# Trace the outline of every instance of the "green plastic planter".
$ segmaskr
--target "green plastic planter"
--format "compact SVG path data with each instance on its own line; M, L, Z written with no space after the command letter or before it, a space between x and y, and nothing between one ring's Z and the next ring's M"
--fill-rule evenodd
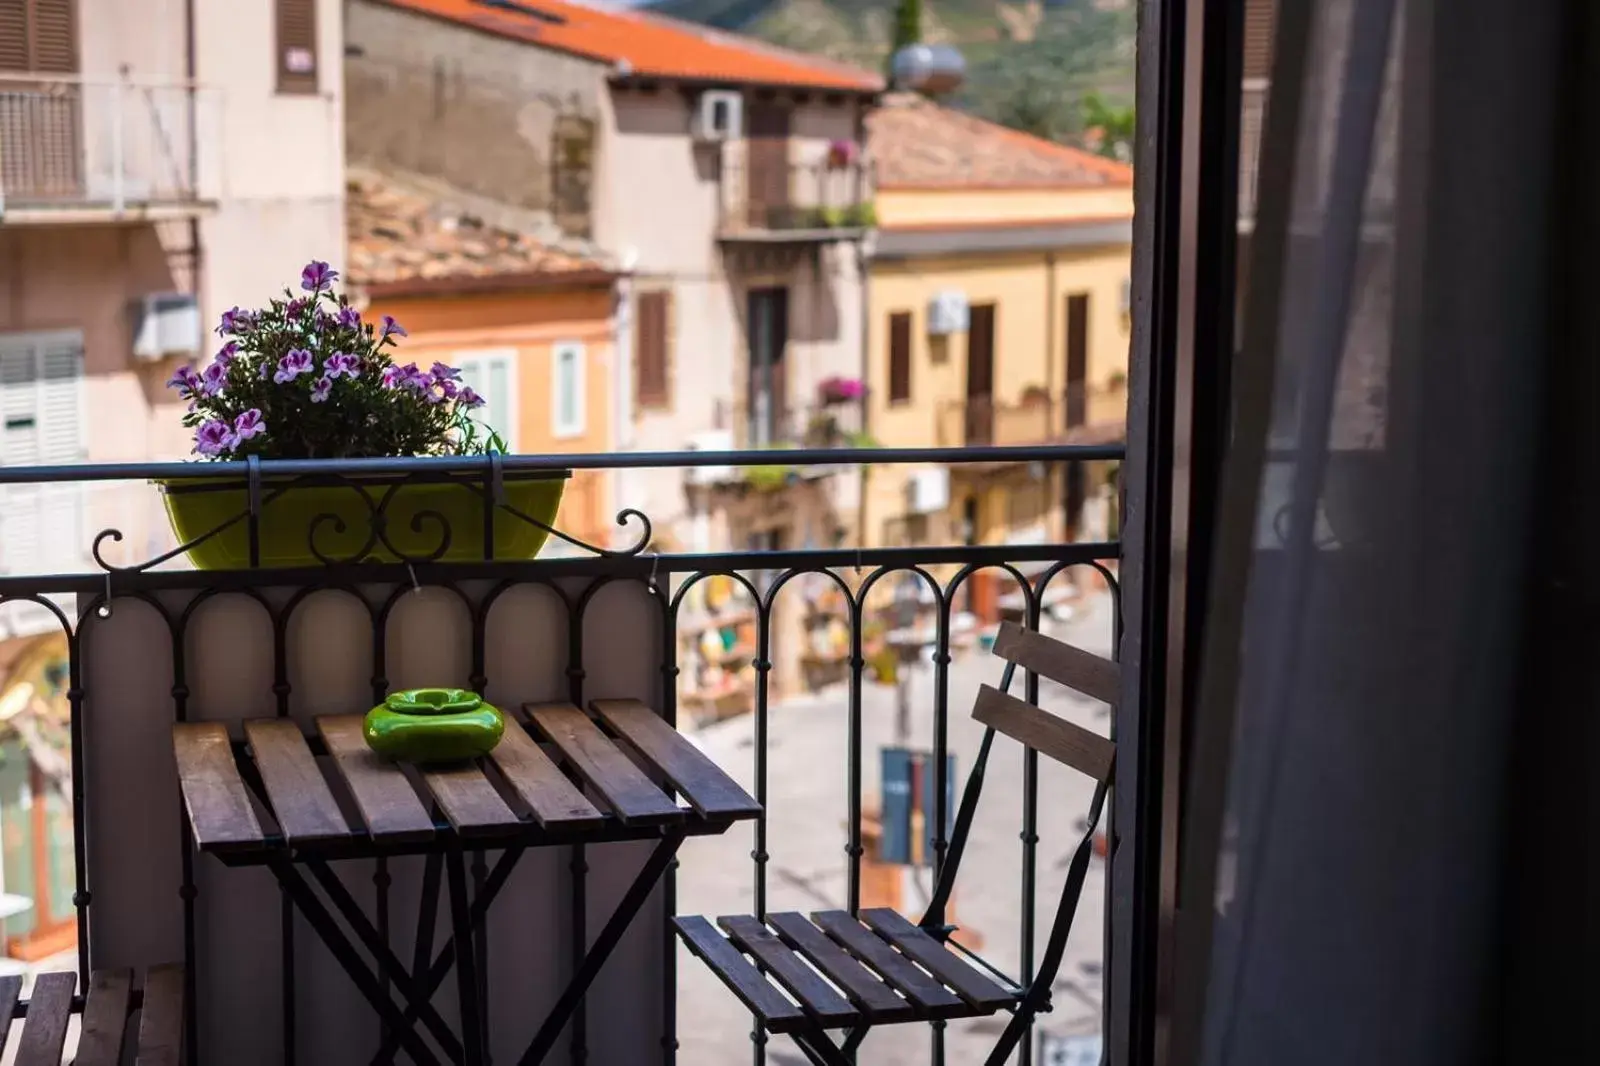
M364 719L364 738L375 753L396 761L426 763L459 761L487 755L500 742L505 726L503 713L470 691L457 689L419 689L393 693L381 704L371 709Z
M392 489L394 493L385 510L385 532L394 552L380 540L370 545L363 558L385 562L434 556L445 534L440 520L449 527L449 545L438 561L465 562L484 560L484 483L413 483L394 488L393 478L354 478L340 485L287 485L282 479L263 481L259 531L260 567L317 567L329 561L353 560L367 543L372 529L372 511ZM225 529L188 550L193 566L204 571L250 568L248 521L248 490L245 480L231 479L162 481L166 512L180 544L195 540L233 520ZM505 504L549 526L555 522L569 471L504 475ZM547 539L548 532L498 508L493 515L494 556L498 561L535 558Z

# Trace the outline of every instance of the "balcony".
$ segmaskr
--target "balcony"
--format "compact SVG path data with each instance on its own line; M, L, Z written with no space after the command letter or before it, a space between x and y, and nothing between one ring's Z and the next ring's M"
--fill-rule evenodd
M220 184L221 99L216 91L185 85L0 74L0 218L7 224L89 222L190 217L215 200Z
M1056 444L1103 444L1119 442L1124 438L1126 398L1125 384L1074 388L1056 397L1039 388L1029 389L1020 401L1010 402L988 397L975 397L943 403L937 411L936 440L941 447L1017 447Z
M467 767L411 783L434 808L427 831L461 843L451 882L474 902L433 934L440 879L418 842L392 848L375 839L344 855L308 843L289 850L259 779L250 784L266 852L197 853L178 795L173 723L220 723L242 765L266 765L259 720L285 721L311 737L311 751L349 826L370 815L319 736L316 716L363 711L389 690L447 683L473 688L501 706L635 696L687 731L679 697L704 680L683 648L723 646L718 667L748 677L748 700L691 739L762 805L757 820L726 836L690 837L667 884L619 939L601 932L617 949L551 1053L599 1063L749 1063L752 1036L759 1060L776 1063L796 1055L787 1038L762 1031L682 948L665 948L672 914L791 909L917 907L910 881L939 867L949 848L960 781L972 768L981 732L967 716L980 684L1001 674L960 609L973 572L1013 564L1031 605L1068 586L1081 589L1065 637L1108 656L1115 636L1116 544L785 550L690 556L648 553L649 523L633 518L631 546L554 560L438 562L457 531L429 522L437 548L383 562L356 555L297 570L166 570L169 553L102 562L119 538L108 529L89 539L96 570L71 576L0 576L0 598L75 601L57 620L64 648L58 686L37 693L68 727L41 739L71 773L52 786L74 802L70 839L32 843L70 875L68 955L41 969L136 968L179 959L186 966L188 1063L367 1062L391 1040L370 999L390 1003L396 1024L412 983L463 960L460 990L478 989L484 1045L495 1061L517 1061L562 989L587 965L586 947L638 873L664 831L647 825L618 830L617 841L575 848L554 831L535 832L528 802L501 776ZM971 873L949 905L961 939L1025 982L1039 963L1045 932L1035 914L1052 902L1075 831L1066 810L1085 807L1091 783L1029 758L1022 773L999 774L973 828ZM91 477L147 493L150 479L240 478L242 508L188 547L238 528L256 554L286 482L359 489L363 481L477 484L491 510L500 479L560 468L750 466L761 456L750 454L508 457L498 462L427 460L97 467ZM769 656L783 653L774 613L790 602L831 618L846 651L837 677L795 702L772 690ZM909 1023L868 1041L863 1062L907 1039L964 1063L994 1043L993 1022ZM483 836L457 835L464 773L516 822ZM906 806L878 771L883 753L909 753L927 769L926 796ZM1074 1015L1103 964L1102 937L1085 935L1070 950ZM1055 690L1042 703L1103 734L1109 715ZM73 484L74 468L0 470L6 486ZM430 1023L415 1039L416 1061L484 1059L452 1053ZM365 932L357 957L330 951L323 940L340 921ZM1079 911L1081 928L1101 921L1103 874L1093 874ZM921 450L895 461L984 462L993 454ZM429 1018L463 1032L456 995L435 998ZM305 861L316 878L275 885L268 872ZM805 460L855 466L879 455L845 449ZM723 622L751 643L745 662L718 635ZM372 545L386 545L383 498L373 511ZM526 852L504 845L511 830L534 833ZM346 979L367 966L384 972L383 985ZM1037 1036L1062 1032L1058 1016L1043 1015ZM313 519L306 530L314 549L330 531ZM458 935L477 913L487 917L474 937ZM617 1003L627 1003L628 1025L610 1024Z
M722 158L719 194L718 236L723 242L816 243L859 240L876 222L866 166L858 160L761 165L735 145L726 145Z
M787 485L817 481L834 472L832 464L793 463L785 453L863 447L871 443L862 429L864 415L859 400L832 403L820 402L788 406L768 395L741 402L719 402L713 416L715 434L727 448L757 452L770 457L770 462L738 467L704 466L690 471L690 484L743 489L777 489Z

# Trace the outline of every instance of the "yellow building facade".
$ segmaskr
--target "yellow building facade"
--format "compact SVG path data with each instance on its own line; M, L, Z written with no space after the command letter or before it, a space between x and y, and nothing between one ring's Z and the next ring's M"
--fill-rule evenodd
M1114 442L1123 439L1130 326L1132 174L1125 166L910 98L892 99L870 121L872 154L878 165L877 209L879 229L870 267L867 357L867 432L880 445L900 447ZM860 537L871 546L926 542L1021 543L1107 537L1114 512L1113 472L1107 464L1075 464L1062 470L1024 462L931 468L873 468L863 490Z

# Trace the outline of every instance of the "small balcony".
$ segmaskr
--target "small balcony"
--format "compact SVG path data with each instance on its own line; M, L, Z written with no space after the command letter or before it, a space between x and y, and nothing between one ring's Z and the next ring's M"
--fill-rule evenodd
M859 401L829 403L819 402L789 406L772 397L758 396L745 401L720 403L714 415L715 430L729 448L772 455L771 464L702 467L689 471L691 484L718 488L769 490L799 483L811 483L829 476L835 468L822 464L788 462L784 453L825 449L861 448L871 443L863 431L863 413Z
M1040 388L1028 390L1018 402L1003 401L992 397L975 397L944 403L937 412L937 441L940 447L1011 447L1056 444L1103 444L1121 442L1125 432L1126 386L1120 383L1096 387L1077 387L1055 396Z
M803 164L779 163L765 165L748 151L739 152L729 145L722 159L718 227L719 240L732 242L817 243L858 240L877 223L866 166L856 158L824 159Z
M215 201L220 184L221 98L216 91L180 84L150 84L123 80L96 81L55 76L0 74L0 216L7 225L188 218Z
M789 1037L756 1021L669 935L674 914L917 908L958 834L957 798L989 748L968 716L982 684L1008 683L960 607L978 570L1026 574L1027 610L1072 586L1080 610L1046 624L1055 636L1109 659L1117 635L1115 544L791 548L706 555L655 554L647 522L633 514L631 544L560 559L510 560L473 548L478 538L438 515L424 523L430 543L397 540L392 490L371 506L368 545L348 555L333 515L299 514L310 550L325 561L309 568L167 569L183 556L111 529L75 532L95 561L82 573L0 575L0 599L59 603L49 661L9 680L0 740L35 771L31 804L54 820L7 819L18 850L60 874L53 888L8 862L0 889L46 912L45 890L60 898L49 959L13 959L20 971L61 973L25 996L36 1013L90 987L89 974L182 965L181 1041L187 1063L428 1061L748 1064L802 1061ZM1053 904L1078 830L1065 810L1089 806L1092 781L1029 761L1026 773L996 773L971 829L975 857L944 911L959 940L1023 983L1043 969L1048 929L1036 915ZM238 534L260 558L287 488L366 496L374 477L392 489L451 483L481 492L487 515L512 479L631 461L595 455L427 460L97 467L92 475L155 502L152 478L189 485L226 475L245 487L185 548ZM675 730L759 804L734 832L712 832L708 815L663 783L667 807L628 820L573 745L542 729L539 707L555 708L615 755L624 732L578 708L637 700ZM404 773L383 767L343 728L392 690L444 684L471 689L508 711L509 754ZM957 1062L979 1061L996 1039L993 1020L935 1023L911 1018L887 1036ZM1078 936L1063 963L1079 1000L1097 993L1104 939ZM1110 709L1057 691L1024 689L1016 689L1103 737ZM1030 1025L1025 1046L1052 1049L1097 1027L1078 1009ZM835 664L834 672L795 700L779 692L772 660ZM1081 928L1103 920L1104 842L1078 908ZM73 468L5 470L7 488L74 485ZM685 467L750 465L752 454L666 456ZM574 808L560 813L525 785L534 767ZM743 694L699 726L695 701L738 688ZM188 783L223 775L202 809ZM612 759L613 772L650 791L654 781ZM877 460L870 452L840 449L841 467Z

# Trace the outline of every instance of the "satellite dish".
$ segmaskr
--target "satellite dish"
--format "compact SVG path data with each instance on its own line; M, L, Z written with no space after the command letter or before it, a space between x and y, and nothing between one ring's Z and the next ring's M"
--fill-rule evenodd
M918 43L904 47L895 53L891 61L891 73L895 87L930 94L947 93L963 84L966 70L965 58L952 46L945 44L930 45Z

